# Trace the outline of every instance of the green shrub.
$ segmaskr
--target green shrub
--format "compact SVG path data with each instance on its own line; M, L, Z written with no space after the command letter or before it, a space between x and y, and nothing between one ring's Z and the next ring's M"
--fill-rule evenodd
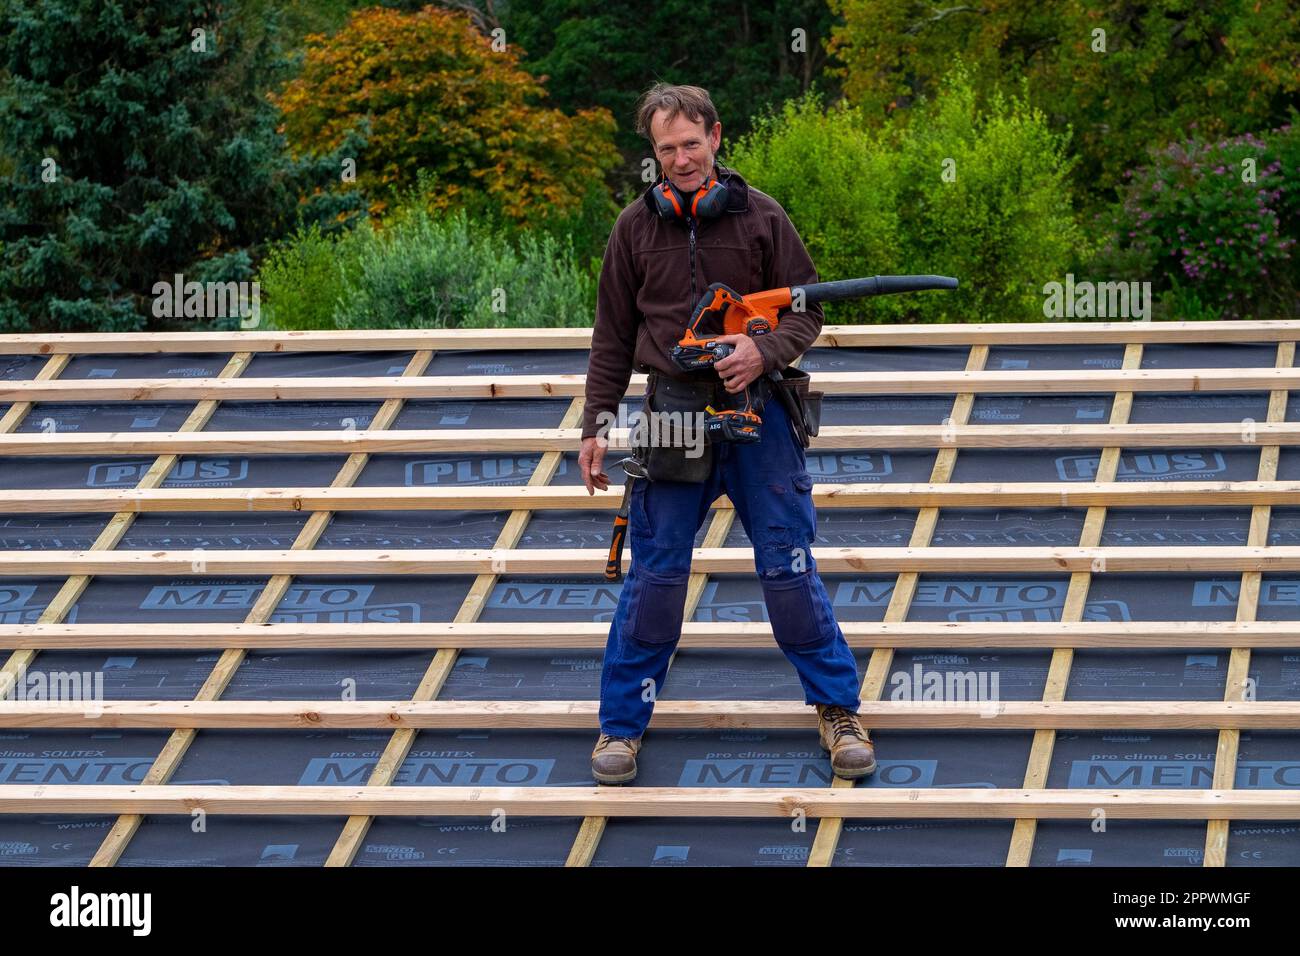
M866 130L857 111L839 103L823 113L820 96L814 94L786 103L779 116L757 117L754 132L734 146L731 162L752 185L777 199L786 210L804 242L822 279L850 278L895 270L905 255L899 216L899 179L888 151L879 145L874 134ZM852 302L836 308L852 308Z
M761 118L733 152L733 162L749 181L781 202L800 232L823 280L882 274L946 274L958 277L962 287L955 293L936 292L835 303L825 308L828 323L874 322L1023 321L1042 320L1043 285L1060 280L1087 241L1072 212L1068 176L1074 161L1066 156L1066 137L1051 132L1042 114L1026 105L1024 94L1007 99L997 92L981 110L965 71L960 66L947 76L939 94L905 128L891 124L874 133L856 109L839 105L824 114L814 98L786 104L780 115Z
M262 264L259 276L264 318L269 327L290 330L333 328L335 310L344 293L349 272L354 272L360 250L375 241L370 226L364 223L355 229L337 236L323 235L317 225L299 231L289 240L273 247Z
M439 218L417 205L407 205L374 228L367 225L336 239L308 229L272 252L260 275L267 323L276 328L464 328L582 326L591 324L595 300L595 280L575 262L570 245L552 236L524 231L508 239L503 231L471 219L464 210Z
M1299 286L1294 237L1300 224L1300 126L1293 112L1293 122L1274 130L1210 142L1193 138L1152 151L1150 164L1124 174L1128 183L1117 206L1099 219L1111 236L1091 266L1118 278L1150 280L1172 319L1271 317L1292 314ZM1254 167L1253 181L1245 174L1251 162Z
M489 196L466 192L460 208L475 225L476 231L488 230L503 236L517 253L522 252L526 236L540 243L547 235L554 239L558 248L567 247L578 262L586 264L584 270L594 279L598 278L606 244L621 207L612 200L602 178L594 175L587 183L578 203L566 211L553 210L549 215L539 217L536 223L523 227L502 214L500 207ZM441 199L446 187L425 170L418 170L415 185L398 196L396 215L408 214L415 208L423 208L437 220L448 216Z

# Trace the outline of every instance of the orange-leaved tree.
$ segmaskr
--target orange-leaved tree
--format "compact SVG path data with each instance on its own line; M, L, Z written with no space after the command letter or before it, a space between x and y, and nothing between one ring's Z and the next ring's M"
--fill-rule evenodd
M302 72L272 98L283 114L282 129L295 153L322 153L338 146L348 131L368 122L368 144L356 159L355 182L371 199L372 213L382 213L397 190L420 186L426 207L436 211L458 208L489 209L517 226L539 225L573 216L592 187L603 189L603 173L620 159L612 141L615 120L606 108L583 110L570 117L538 103L547 93L537 80L518 66L519 53L511 46L477 31L467 15L430 7L411 13L375 7L356 11L334 36L309 35Z

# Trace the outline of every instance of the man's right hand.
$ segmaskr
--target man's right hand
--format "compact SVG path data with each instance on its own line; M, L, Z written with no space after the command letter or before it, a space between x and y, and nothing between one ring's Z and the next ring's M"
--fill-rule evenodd
M606 439L596 436L590 436L582 440L579 463L584 483L590 496L594 494L595 489L606 490L609 485L609 476L601 470L608 443Z

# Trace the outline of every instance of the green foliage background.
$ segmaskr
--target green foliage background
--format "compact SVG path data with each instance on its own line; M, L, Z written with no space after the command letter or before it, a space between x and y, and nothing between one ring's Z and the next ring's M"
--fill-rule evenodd
M196 280L256 279L263 284L264 320L282 327L590 324L601 255L616 212L644 188L650 148L633 130L634 101L655 80L709 88L724 124L721 157L785 205L825 279L909 271L960 276L962 291L833 304L831 322L1031 321L1042 317L1043 284L1065 276L1152 282L1160 301L1157 318L1278 317L1297 315L1300 152L1293 105L1300 94L1300 7L1288 0L1061 0L986 0L978 5L928 5L909 0L793 0L782 4L672 0L649 6L625 0L441 2L485 38L501 36L545 91L545 106L568 117L604 107L616 121L608 141L620 159L565 187L581 194L563 215L505 215L498 196L470 191L458 210L437 208L445 187L436 150L396 205L339 180L340 158L364 153L370 118L358 113L353 134L341 148L292 155L273 99L301 74L309 35L336 36L354 11L374 6L412 14L421 2L337 0L0 0L0 331L221 327L229 320L163 320L151 315L151 287L177 273ZM1230 173L1247 153L1257 161L1258 182ZM190 49L195 28L207 31L207 53ZM40 178L47 157L58 165L54 184ZM455 95L436 71L425 82Z
M269 51L253 52L239 18L226 15L223 4L192 0L155 4L106 4L90 0L35 0L5 9L0 25L0 150L6 158L0 182L0 331L145 328L150 316L149 289L176 273L201 281L249 280L265 243L307 220L340 223L355 199L315 190L333 176L338 161L330 156L291 161L275 128L276 114L256 91L257 65ZM206 52L192 50L195 30L203 30Z
M779 117L766 117L737 148L734 161L749 181L760 182L788 211L823 276L833 278L878 274L943 274L964 277L958 292L835 302L827 307L827 322L974 321L974 316L1026 315L1042 304L1041 285L1061 275L1089 245L1070 205L1068 137L1051 132L1044 117L1018 97L1004 99L996 93L988 109L980 111L966 73L953 72L934 100L919 104L912 124L884 129L869 127L859 109L838 105L825 114L814 96L785 106Z

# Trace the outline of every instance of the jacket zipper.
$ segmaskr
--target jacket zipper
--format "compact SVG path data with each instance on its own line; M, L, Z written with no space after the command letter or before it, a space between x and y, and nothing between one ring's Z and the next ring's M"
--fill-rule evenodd
M695 261L696 239L696 232L695 221L693 217L688 216L690 261L691 277L691 297L687 307L693 310L697 298L695 290L695 274L696 270Z

